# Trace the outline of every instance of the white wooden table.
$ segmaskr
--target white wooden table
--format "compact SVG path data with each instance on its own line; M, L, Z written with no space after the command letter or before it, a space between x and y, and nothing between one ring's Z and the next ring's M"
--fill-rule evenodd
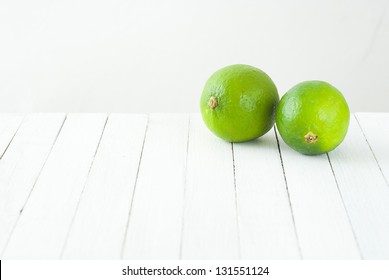
M389 113L359 113L352 116L348 134L343 144L331 153L319 156L304 156L288 148L273 130L258 140L236 144L227 143L213 136L206 128L198 114L193 115L67 114L0 115L0 255L2 259L273 259L389 259Z

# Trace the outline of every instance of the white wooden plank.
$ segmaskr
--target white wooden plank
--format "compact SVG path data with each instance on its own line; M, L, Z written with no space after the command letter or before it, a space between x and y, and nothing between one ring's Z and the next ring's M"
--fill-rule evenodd
M0 114L0 159L2 158L4 153L9 145L18 128L22 121L23 117L22 115L18 114Z
M356 117L369 144L379 165L382 172L385 177L387 184L389 183L389 118L389 113L357 113Z
M389 189L365 138L357 123L356 119L352 116L348 133L345 140L341 146L329 155L338 184L361 250L363 258L368 259L389 259Z
M191 115L188 156L186 186L185 197L185 206L183 230L182 253L182 258L187 259L235 259L240 258L239 238L234 180L234 173L232 151L232 145L218 138L208 131L199 115Z
M360 254L357 243L354 237L351 225L328 160L327 155L309 156L301 154L293 150L286 145L280 136L278 136L284 169L296 226L297 234L303 259L356 259L360 258Z
M110 114L109 118L84 191L82 195L81 201L64 250L63 258L70 259L120 259L134 187L147 123L147 115Z
M239 224L241 244L241 256L245 259L300 259L298 242L296 237L294 223L292 215L277 143L273 129L270 132L258 139L248 142L234 144L234 155L236 184L238 203L238 208Z
M24 206L36 180L55 141L65 117L65 114L32 114L26 116L17 133L13 140L11 145L0 162L0 251L1 253Z
M186 157L188 132L188 115L150 115L146 137L130 216L128 231L123 252L123 259L178 259L179 253L182 224Z
M35 185L34 189L22 213L3 255L6 259L52 259L59 258L72 218L74 214L82 191L106 121L106 115L100 114L70 114L67 118L60 134Z

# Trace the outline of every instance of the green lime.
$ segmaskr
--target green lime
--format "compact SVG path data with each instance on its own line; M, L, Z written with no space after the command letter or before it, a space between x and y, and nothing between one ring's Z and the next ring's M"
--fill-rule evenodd
M285 143L293 149L304 154L322 154L330 151L334 149L342 142L346 135L348 128L350 116L349 108L346 101L341 92L331 85L322 81L306 81L296 85L287 92L281 99L278 106L276 116L276 123L278 131Z
M200 102L200 107L203 119L206 125L214 134L227 141L234 142L239 142L251 140L261 136L267 132L273 127L275 120L275 111L279 100L279 96L276 87L270 77L262 71L252 66L246 65L238 64L225 67L215 72L207 81L203 90Z

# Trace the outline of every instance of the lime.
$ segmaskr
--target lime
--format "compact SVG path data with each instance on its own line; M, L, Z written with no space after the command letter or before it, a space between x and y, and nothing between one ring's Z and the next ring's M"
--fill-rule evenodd
M207 127L217 136L227 141L234 142L239 142L251 140L261 136L270 130L274 124L275 120L275 111L279 100L279 96L276 87L270 77L262 71L252 66L240 64L225 67L215 72L207 81L203 90L200 102L200 107L203 119Z
M341 92L331 85L322 81L306 81L296 85L287 92L281 99L278 106L276 116L276 123L278 131L285 143L293 149L304 154L322 154L330 151L336 148L343 140L346 135L348 128L350 116L349 108L346 101Z

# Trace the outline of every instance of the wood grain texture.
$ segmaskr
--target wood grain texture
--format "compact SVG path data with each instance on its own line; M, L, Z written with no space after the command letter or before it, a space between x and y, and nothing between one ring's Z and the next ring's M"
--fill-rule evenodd
M15 114L0 114L0 159L2 158L4 153L9 145L23 119L23 115Z
M69 114L54 146L36 183L33 191L22 213L3 255L6 259L54 259L59 258L71 221L73 217L100 139L106 120L106 114Z
M197 114L191 116L190 125L187 169L187 173L185 195L185 206L183 230L182 251L181 255L183 259L236 259L240 258L239 236L234 178L234 173L232 149L232 145L216 137L209 132L205 126L200 116Z
M129 224L123 251L123 259L177 259L179 255L181 232L186 164L188 133L188 115L163 115L153 114L150 115L141 162L129 219Z
M63 253L63 258L68 259L120 259L127 222L130 207L141 153L148 119L146 115L111 114L109 118L85 188Z
M340 190L364 258L369 259L389 259L389 189L382 174L371 150L355 118L352 116L348 133L342 145L329 154L332 165Z
M55 141L65 117L65 114L32 114L26 116L13 140L11 145L0 162L0 252L2 252L18 218L25 204L37 178Z
M357 120L360 125L364 135L373 153L386 180L386 183L389 184L389 113L357 113L356 116Z
M258 139L248 142L234 144L234 155L239 222L241 246L241 257L245 259L300 259L298 242L296 238L295 229L283 173L280 157L273 128L270 132Z
M286 145L280 136L278 136L284 169L296 226L297 233L303 259L356 259L360 258L360 253L343 203L334 177L328 159L326 155L312 156L303 155L293 150Z

